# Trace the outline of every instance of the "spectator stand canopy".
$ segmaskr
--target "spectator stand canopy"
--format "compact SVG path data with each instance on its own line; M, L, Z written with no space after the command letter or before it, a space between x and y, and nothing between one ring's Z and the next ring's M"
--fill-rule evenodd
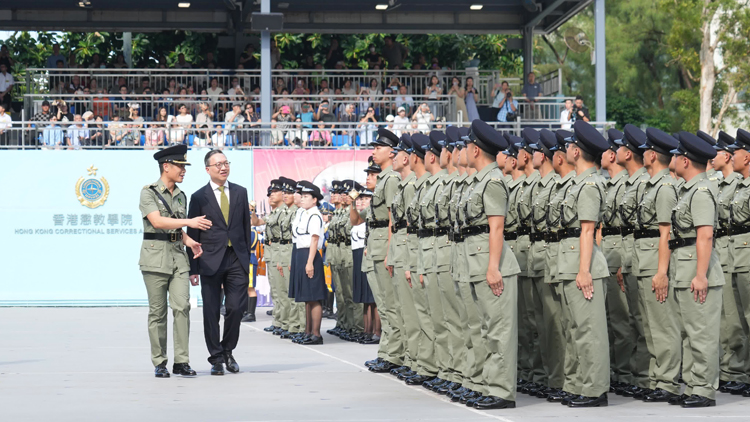
M0 6L0 26L6 30L51 31L88 31L143 32L169 30L185 30L223 33L234 37L234 46L238 56L244 45L243 35L253 32L252 16L259 13L283 13L283 32L304 33L452 33L476 34L494 33L523 35L522 42L513 47L523 50L525 75L533 69L532 35L551 32L591 3L595 1L597 86L597 120L605 121L604 66L604 0L313 0L243 0L174 0L170 1L150 0L36 0L32 2L21 0L4 0ZM267 58L270 64L270 41L270 31L261 31L261 58ZM266 80L270 83L270 65L260 67L269 70Z

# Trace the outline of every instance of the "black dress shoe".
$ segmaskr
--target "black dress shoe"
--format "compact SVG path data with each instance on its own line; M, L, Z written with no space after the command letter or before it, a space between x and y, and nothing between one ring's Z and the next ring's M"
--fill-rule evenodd
M370 367L380 363L384 361L382 358L378 357L378 358L368 361L366 361L364 365L369 368Z
M406 366L400 366L395 368L394 368L389 371L391 375L397 376L402 373L408 372L412 371L410 370L412 369Z
M654 390L646 388L642 388L644 389L640 389L640 392L635 393L632 397L637 400L641 400L646 396L652 393Z
M559 390L552 388L548 387L544 387L546 388L539 389L536 393L535 397L539 398L546 399L552 394L558 392Z
M671 405L681 405L683 401L689 397L688 395L684 394L680 395L676 395L668 400L668 404Z
M289 333L289 331L287 331L280 327L278 327L272 332L274 336L275 335L284 335L285 333Z
M318 336L312 335L311 336L304 340L305 341L300 342L300 344L305 345L317 345L324 344L322 336Z
M632 387L631 385L623 383L619 383L621 384L615 386L614 391L615 394L619 395L623 395L623 392L628 389Z
M435 384L441 384L446 382L445 380L438 377L435 377L429 381L424 383L425 388L431 389Z
M736 383L736 385L731 386L727 386L726 389L730 394L735 395L741 395L743 394L745 390L747 390L750 385L743 383Z
M295 333L292 333L288 331L283 331L279 333L274 332L274 335L279 335L281 339L289 339Z
M211 375L224 375L224 367L223 363L216 363L212 365L211 371Z
M273 332L278 328L272 325L268 327L265 327L263 330L266 332Z
M485 396L483 400L478 401L474 404L474 408L482 410L499 409L511 408L515 408L515 401L511 401L503 399L498 397L492 396Z
M577 398L571 400L568 406L572 408L585 407L604 407L608 406L608 401L607 392L597 397L589 397L581 396Z
M417 372L411 370L400 374L397 376L399 380L405 380L414 376L418 375Z
M268 316L272 316L273 314L273 309L266 311L266 313Z
M358 343L368 345L379 344L381 339L380 336L375 335L371 335L368 339L364 340L362 340Z
M155 369L155 377L160 378L169 378L170 374L166 367L166 363L162 363L162 364L156 366Z
M750 387L748 387L744 392L743 390L742 396L745 397L750 397Z
M656 388L656 390L645 396L641 399L645 402L668 402L671 398L678 396L665 390Z
M700 395L694 394L684 399L681 404L681 407L686 408L711 407L716 405L716 401Z
M630 386L622 388L621 391L621 395L625 397L632 397L636 394L640 393L643 389L640 387L634 385L630 385Z
M572 400L581 398L584 396L567 393L566 397L561 400L560 403L564 406L568 406Z
M386 373L397 366L388 361L383 360L383 362L377 365L371 367L368 369L372 372L379 373Z
M519 378L517 380L517 387L519 387L529 382L523 379Z
M470 400L476 401L476 399L482 397L482 394L478 392L469 390L467 393L460 397L459 402L462 404L466 404Z
M542 386L536 383L530 382L523 386L520 391L525 394L535 396L538 391L543 388Z
M256 322L256 318L254 314L250 313L245 313L242 318L241 321L242 322Z
M473 398L469 399L467 399L465 405L468 407L474 407L475 404L485 399L485 398L481 393L477 393L477 396Z
M436 391L443 386L445 386L451 383L452 382L448 380L444 380L441 382L437 383L432 383L429 385L425 385L425 388L430 389L428 390Z
M432 377L421 375L417 375L412 377L405 379L405 383L408 385L422 385L423 383L432 379Z
M548 397L547 396L547 401L552 402L561 402L565 399L572 395L566 392L561 389L558 389L554 392L550 393Z
M455 390L448 392L447 395L451 400L453 402L458 402L463 395L468 393L472 390L470 390L462 385L461 387Z
M445 395L446 395L455 390L459 389L462 385L455 382L451 382L451 383L441 386L438 390L433 389L434 392L435 390L438 394Z
M292 340L294 343L301 344L305 341L306 341L313 336L311 335L313 334L305 333L295 337L292 337Z
M333 328L326 331L327 333L328 334L336 336L340 336L341 334L341 328L337 326Z
M230 372L234 373L238 373L240 370L239 366L231 353L227 353L224 355L226 364L226 369Z
M177 375L188 376L193 376L197 375L196 371L195 371L186 363L177 363L173 365L173 370L172 372Z

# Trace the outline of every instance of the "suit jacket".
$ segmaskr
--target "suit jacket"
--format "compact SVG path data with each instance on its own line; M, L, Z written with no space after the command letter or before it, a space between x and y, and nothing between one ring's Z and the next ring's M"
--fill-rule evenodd
M188 219L203 215L212 222L212 227L205 231L188 228L187 233L192 239L202 244L203 255L196 260L188 247L188 254L190 265L190 275L212 276L217 272L228 246L228 240L232 241L232 246L244 271L249 273L249 267L251 262L250 247L252 243L251 222L247 190L243 187L234 183L229 183L229 198L230 206L228 224L224 219L220 206L209 184L195 192L191 197L188 215Z

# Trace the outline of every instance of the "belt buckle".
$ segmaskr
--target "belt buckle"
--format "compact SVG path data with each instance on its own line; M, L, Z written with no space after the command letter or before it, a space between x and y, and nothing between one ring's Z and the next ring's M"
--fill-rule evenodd
M178 240L177 237L177 233L170 233L170 242L176 242Z

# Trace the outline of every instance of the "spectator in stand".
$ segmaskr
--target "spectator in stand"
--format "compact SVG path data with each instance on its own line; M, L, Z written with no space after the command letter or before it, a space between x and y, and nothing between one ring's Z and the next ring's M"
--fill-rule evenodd
M77 57L75 53L70 53L68 60L68 66L66 67L73 69L80 68L80 67L77 63Z
M360 145L364 147L369 146L374 140L374 135L377 130L377 120L375 117L375 111L373 107L368 107L358 126L360 134Z
M331 69L335 67L336 63L340 61L343 62L345 58L344 54L341 48L340 48L338 39L332 38L330 46L329 51L327 52L325 65L327 69Z
M143 128L144 118L140 114L140 105L137 103L129 103L129 118L131 122L131 128L138 131L139 135L143 133Z
M163 137L163 141L160 145L166 145L168 141L168 134L166 131L168 124L169 113L167 109L163 107L159 107L156 114L154 121L156 124L156 126L151 126L156 128L157 131L160 130L164 133L162 135L151 133L151 137L147 135L147 142L150 138L153 141L154 136L159 137Z
M150 81L148 77L142 77L140 82L141 82L140 86L136 87L134 91L135 94L143 94L145 90L149 88L150 84Z
M85 124L82 120L82 116L79 114L74 115L74 124L68 127L65 142L69 149L78 149L82 146L88 145L90 136L89 132Z
M474 85L474 81L472 77L466 77L465 96L465 102L468 115L468 122L472 122L477 119L479 119L479 115L477 107L478 93Z
M572 112L573 108L573 101L569 99L565 100L564 108L561 113L560 117L561 129L569 130L572 126L572 122L574 116Z
M122 53L118 53L115 59L115 61L112 65L113 68L119 69L123 69L128 68L128 64L125 61L124 56Z
M323 100L321 103L315 116L317 121L322 121L326 123L332 123L336 122L336 118L334 114L330 111L330 104L328 100Z
M383 93L382 106L381 114L390 115L395 115L397 112L397 107L394 102L394 96L393 98L394 91L390 88L386 88Z
M10 55L7 45L2 45L0 48L0 64L4 64L6 65L7 69L11 69L14 63L14 61Z
M415 113L414 113L411 120L416 120L418 125L417 130L427 135L431 129L430 122L434 121L435 119L427 103L422 103Z
M81 83L79 75L73 75L69 84L67 90L69 94L73 94L80 90L82 90L84 85Z
M509 89L509 85L507 81L503 81L500 83L495 83L491 95L493 97L492 108L499 108L506 97L506 94Z
M4 104L0 104L0 146L6 146L10 145L10 133L9 129L12 127L12 120L10 115L6 111L6 107Z
M60 148L62 145L64 140L63 131L59 124L58 125L56 116L52 116L48 119L49 123L44 129L40 131L42 137L41 141L43 146L47 148ZM2 136L0 134L0 139Z
M261 123L260 116L255 111L254 105L248 103L244 105L245 132L243 132L242 143L246 146L258 146L260 138L260 134L257 129L260 129Z
M125 86L129 92L129 88L127 84L126 77L122 76L117 79L116 83L111 86L109 90L109 93L113 95L120 93L120 87Z
M295 109L295 105L293 100L289 96L289 91L285 88L281 91L281 95L277 95L276 106L277 111L286 106L290 109L290 113Z
M327 79L321 79L319 83L319 96L320 94L320 93L327 89L330 90L330 87Z
M355 107L354 103L347 103L345 107L343 112L339 116L338 122L346 123L342 126L343 133L349 136L349 142L353 141L355 134L355 125L359 120L356 114ZM351 146L349 143L345 146Z
M54 100L52 104L56 109L55 113L58 121L63 127L67 127L69 122L73 122L74 118L73 114L68 110L68 105L64 100L60 99L61 100Z
M254 44L250 43L246 45L245 51L241 55L239 60L239 64L240 64L246 69L257 69L259 66L258 62L255 56L255 49Z
M214 77L210 81L210 85L208 89L207 88L207 93L213 104L217 104L216 103L223 92L223 87L219 86L218 79Z
M8 66L4 63L0 63L0 104L6 105L5 109L10 109L11 99L11 91L13 86L15 82L12 74L8 72Z
M175 78L169 78L166 89L170 95L177 95L179 91L179 89L177 85L177 82Z
M468 113L465 101L466 91L461 87L461 83L459 78L455 76L451 78L451 86L447 94L455 96L457 115L449 117L454 121L471 122L468 119ZM459 121L459 113L461 117Z
M153 149L165 145L167 141L166 130L166 121L155 121L148 126L150 127L146 130L145 139L145 149Z
M272 146L284 146L284 135L282 131L278 127L276 119L272 117L271 122L271 142Z
M394 41L391 36L386 36L384 39L385 44L382 50L382 54L388 64L388 68L393 69L397 66L402 68L404 59L408 54L408 49L400 43Z
M97 95L92 99L92 110L96 116L101 116L105 120L109 120L111 113L110 111L111 105L109 98L103 89L99 88L96 92ZM93 93L93 91L89 90Z
M291 113L291 108L287 105L279 107L281 108L271 117L276 120L278 129L285 133L291 129L292 123L294 119Z
M209 65L213 65L215 68L217 65L217 63L214 57L214 53L212 51L208 51L200 67L207 68L209 67Z
M315 118L315 112L307 101L302 103L301 110L300 114L298 116L303 124L303 128L312 129L312 123Z
M395 119L393 115L392 114L388 114L385 119L386 124L385 128L392 132L394 131L394 121Z
M499 105L500 110L497 115L497 120L500 122L510 122L515 121L518 115L518 102L513 97L513 92L509 88L505 93L505 97L501 101Z
M534 120L538 119L540 115L539 110L536 104L537 99L542 93L541 85L535 81L535 72L530 72L527 77L527 82L522 89L522 93L526 99L528 110L525 117L530 120Z
M108 132L104 129L102 117L96 117L96 119L93 119L93 112L88 119L84 116L84 121L89 121L92 123L87 123L90 133L90 146L102 146L106 143L104 138Z
M106 65L102 62L101 61L101 57L98 53L94 53L92 56L91 61L88 66L88 68L96 69L105 68L106 68Z
M151 121L153 117L153 100L151 88L146 88L143 92L143 96L138 98L139 103L141 106L141 116L147 121Z
M128 90L127 86L123 85L119 89L120 96L113 98L113 103L112 103L114 114L120 115L122 117L126 117L128 106L128 100L127 96L128 94Z
M193 120L192 115L188 114L188 110L186 104L179 104L178 109L179 114L175 116L167 122L173 127L170 131L170 141L171 145L182 144L185 142L188 131L192 128Z
M302 147L302 148L306 147L310 130L303 128L301 120L298 116L294 121L292 130L291 130L286 133L286 137L290 146L294 146L296 148Z
M578 120L582 120L586 122L590 121L589 109L584 105L582 95L577 95L575 99L574 108L573 106L572 112L574 121Z
M436 74L430 77L430 82L426 88L425 87L424 95L427 96L430 101L432 113L435 114L437 106L436 102L438 101L440 97L443 93L443 88L441 87L440 80Z
M218 104L216 108L215 120L219 121L224 119L226 116L226 114L232 111L232 103L229 97L222 93L223 95L219 97Z
M198 105L199 109L199 113L196 115L195 124L196 129L195 134L194 146L204 147L211 144L211 133L213 118L214 115L209 104L205 102L200 102Z
M394 119L393 131L396 135L400 137L404 133L408 131L410 119L407 116L407 111L404 106L399 106L397 110L397 114Z
M121 123L119 115L112 116L112 124L111 122L108 129L109 131L109 142L104 145L111 147L116 146L123 139L127 132L126 127Z
M368 68L371 69L375 68L375 65L382 69L383 65L383 57L378 53L377 53L375 45L371 44L369 47L369 51L365 58L368 64Z
M88 89L89 87L91 93L94 94L98 93L99 91L99 89L97 79L93 78L89 80Z
M407 89L406 85L401 84L398 88L399 95L395 97L394 101L394 105L398 108L404 108L407 115L410 114L414 106L414 102L413 98L407 94Z
M349 96L354 96L358 94L357 89L357 87L353 85L351 79L345 79L343 87L341 90L342 95ZM354 98L347 98L345 101L350 102L354 100Z
M178 60L173 67L176 69L190 69L192 68L191 64L186 62L184 53L180 53L178 56Z
M310 94L310 90L306 88L305 81L302 79L298 79L297 82L296 86L293 92L293 95L298 96L306 96ZM297 100L303 99L301 98L297 98ZM282 90L284 89L286 88L282 88Z
M122 120L125 133L121 140L120 145L123 146L133 147L134 146L140 146L140 131L135 127L138 126L130 122L130 118L126 118Z
M362 110L366 110L371 107L370 106L369 90L365 87L364 87L360 90L359 103L359 109Z
M48 100L43 100L41 107L41 111L37 112L31 119L32 122L49 122L54 115L53 115L50 109L50 104ZM37 140L42 133L42 123L36 123L34 131L29 131L29 137ZM29 123L27 128L31 129L33 124Z
M326 129L326 125L323 121L319 121L318 124L317 129L312 131L310 135L308 143L312 146L317 147L330 147L332 143L332 139L331 132Z
M226 113L225 120L226 124L225 127L226 145L237 145L243 128L244 117L241 106L240 104L233 104L231 112Z
M52 69L58 67L57 62L62 60L62 66L63 68L67 67L67 58L60 53L60 46L58 42L53 45L53 54L48 57L46 61L46 68Z

